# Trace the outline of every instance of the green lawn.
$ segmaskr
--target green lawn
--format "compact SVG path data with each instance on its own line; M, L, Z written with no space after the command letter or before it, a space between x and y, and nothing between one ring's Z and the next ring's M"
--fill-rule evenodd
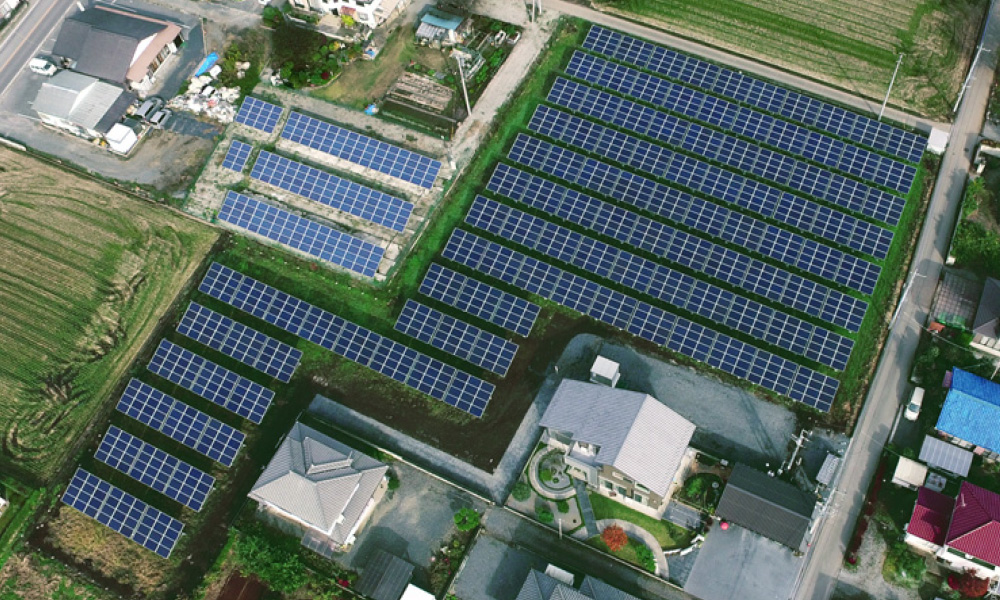
M686 547L694 536L693 532L663 520L658 520L627 507L615 501L596 493L590 493L589 495L596 519L618 519L630 522L641 527L653 535L664 549Z

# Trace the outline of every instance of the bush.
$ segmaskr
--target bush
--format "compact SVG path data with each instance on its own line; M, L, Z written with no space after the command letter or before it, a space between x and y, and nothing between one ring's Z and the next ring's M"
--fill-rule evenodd
M554 519L554 515L547 505L540 505L536 510L536 514L537 518L541 523L545 524L549 524L553 523Z
M556 505L558 512L564 514L569 512L570 507L568 501L564 500L557 500Z
M387 472L388 483L387 481L387 489L391 491L399 488L400 482L398 478L391 470Z
M926 559L910 551L908 546L901 542L894 542L887 554L883 568L884 576L891 582L915 587L921 582L927 570Z
M308 578L304 564L299 555L299 543L294 538L273 533L258 526L238 535L234 557L240 572L246 575L255 575L268 585L272 590L282 593L293 592L307 583Z
M480 515L476 510L467 507L461 509L454 514L454 521L459 531L470 531L478 526L480 522Z
M604 529L601 535L601 539L611 552L618 552L628 544L629 540L625 531L620 526L614 525L610 525Z
M952 574L948 576L947 582L950 587L960 593L967 598L978 598L986 595L989 588L989 581L985 579L980 579L971 571L967 571L960 575Z
M527 483L521 482L517 482L512 489L512 497L519 502L527 501L530 497L532 492L531 487Z
M637 558L643 568L650 572L655 572L656 568L656 559L651 549L644 544L639 542L634 542L634 546Z
M542 481L548 483L552 481L553 475L551 469L545 468L539 470L539 476Z

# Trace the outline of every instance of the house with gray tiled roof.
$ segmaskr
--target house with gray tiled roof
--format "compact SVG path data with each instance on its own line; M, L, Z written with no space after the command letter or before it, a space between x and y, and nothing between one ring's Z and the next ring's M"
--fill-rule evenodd
M355 536L387 489L386 465L302 423L296 423L284 440L250 492L249 497L258 502L261 510L298 525L303 529L303 544L324 554L345 549L355 542Z
M628 506L660 519L674 490L683 480L683 474L696 453L688 447L695 429L695 425L650 395L580 381L562 380L540 421L540 426L544 428L543 442L563 452L568 475L586 483L591 489Z
M579 588L575 588L545 573L533 569L529 573L515 600L640 600L637 598L588 575L584 579Z

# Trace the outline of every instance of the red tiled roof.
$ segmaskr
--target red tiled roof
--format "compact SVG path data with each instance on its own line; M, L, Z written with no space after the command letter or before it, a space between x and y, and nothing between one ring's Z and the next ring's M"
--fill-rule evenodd
M947 536L947 545L975 557L995 565L1000 565L1000 495L963 481L958 497Z
M952 512L955 502L951 497L921 486L918 490L918 496L911 519L906 529L908 533L937 545L942 545L945 540L945 534L948 529L949 518Z

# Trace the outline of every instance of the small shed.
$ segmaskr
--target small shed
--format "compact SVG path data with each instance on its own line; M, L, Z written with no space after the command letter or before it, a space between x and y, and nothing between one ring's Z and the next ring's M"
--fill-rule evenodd
M400 600L435 600L435 596L429 592L417 587L413 584L409 584L403 594Z
M426 43L439 43L443 45L453 45L463 43L467 34L471 27L471 20L461 16L430 8L422 16L416 34L417 39Z
M924 484L927 474L927 466L911 459L904 457L900 457L892 481L893 484L911 489L916 489Z
M950 135L947 131L936 128L933 128L928 138L927 149L931 152L939 155L944 153L948 143Z
M968 476L974 453L929 435L925 438L919 454L919 459L931 467L944 470L964 478Z
M126 155L134 148L138 141L138 137L135 131L126 125L121 123L117 123L110 128L105 138L111 150L119 154Z
M596 358L591 369L589 382L609 386L615 388L620 378L620 365L616 362L599 355Z

